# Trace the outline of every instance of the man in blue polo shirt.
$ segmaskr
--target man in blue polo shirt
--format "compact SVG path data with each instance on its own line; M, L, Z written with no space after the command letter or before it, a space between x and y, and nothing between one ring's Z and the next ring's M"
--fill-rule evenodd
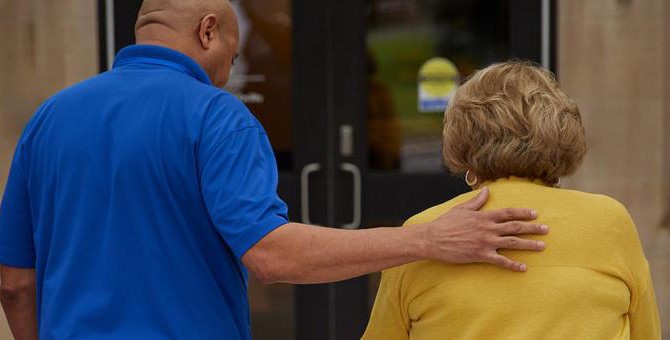
M488 199L485 193L432 223L408 228L384 228L350 231L288 223L286 205L276 196L277 172L271 148L263 128L242 103L218 88L226 84L238 44L237 20L227 0L149 0L144 2L137 25L137 45L120 51L113 70L58 93L42 105L27 126L17 146L0 213L0 262L2 266L2 303L16 339L250 339L247 287L247 268L263 282L318 283L345 279L420 259L432 259L458 263L489 262L520 272L526 267L496 254L498 248L541 250L544 244L508 235L546 232L546 227L520 220L532 220L536 214L524 208L492 212L476 212Z

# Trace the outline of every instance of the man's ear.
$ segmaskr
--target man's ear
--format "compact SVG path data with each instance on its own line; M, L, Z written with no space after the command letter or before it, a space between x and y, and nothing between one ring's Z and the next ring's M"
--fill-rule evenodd
M219 22L219 18L214 14L209 14L203 18L200 23L198 34L199 39L203 48L207 50L207 49L211 48L212 44L216 37L218 33Z

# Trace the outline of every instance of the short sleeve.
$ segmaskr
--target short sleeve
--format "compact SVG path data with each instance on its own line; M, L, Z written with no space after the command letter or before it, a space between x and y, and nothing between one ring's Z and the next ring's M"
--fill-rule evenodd
M410 319L402 301L401 292L402 289L401 284L403 272L402 267L397 267L382 272L382 277L379 289L374 304L368 326L362 338L364 340L409 340Z
M630 323L630 339L635 340L639 339L652 340L661 339L661 327L656 299L649 264L644 254L635 223L625 207L621 203L614 201L613 215L621 226L621 250L625 257L630 274L631 300L628 315Z
M647 264L643 272L644 274L639 288L640 292L632 305L634 309L629 312L629 316L631 332L631 340L657 340L661 340L661 324L653 285L651 275L648 264Z
M201 190L210 218L221 236L239 259L254 245L270 232L288 222L287 207L277 194L278 175L275 158L267 136L258 123L252 126L240 128L221 138L215 146L204 146L209 151L200 163L201 181ZM203 143L210 143L208 138Z
M11 167L0 210L0 263L8 266L20 268L34 268L35 264L35 251L33 237L33 228L30 207L30 203L27 182L27 176L22 165L21 158L21 145L19 142Z

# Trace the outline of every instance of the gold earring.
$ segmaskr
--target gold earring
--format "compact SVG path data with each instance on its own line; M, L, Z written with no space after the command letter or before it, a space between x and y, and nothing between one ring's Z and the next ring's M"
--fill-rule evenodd
M470 187L474 187L478 182L478 180L477 176L475 176L474 181L470 181L469 176L470 178L470 170L468 170L465 175L465 181Z
M553 187L557 188L561 188L561 179L559 178L557 178L552 184Z

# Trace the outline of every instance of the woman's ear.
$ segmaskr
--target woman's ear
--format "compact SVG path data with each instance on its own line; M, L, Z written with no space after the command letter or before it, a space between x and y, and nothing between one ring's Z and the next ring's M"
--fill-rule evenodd
M210 49L218 33L219 19L215 14L209 14L203 18L200 23L198 34L199 39L202 47L206 50Z

